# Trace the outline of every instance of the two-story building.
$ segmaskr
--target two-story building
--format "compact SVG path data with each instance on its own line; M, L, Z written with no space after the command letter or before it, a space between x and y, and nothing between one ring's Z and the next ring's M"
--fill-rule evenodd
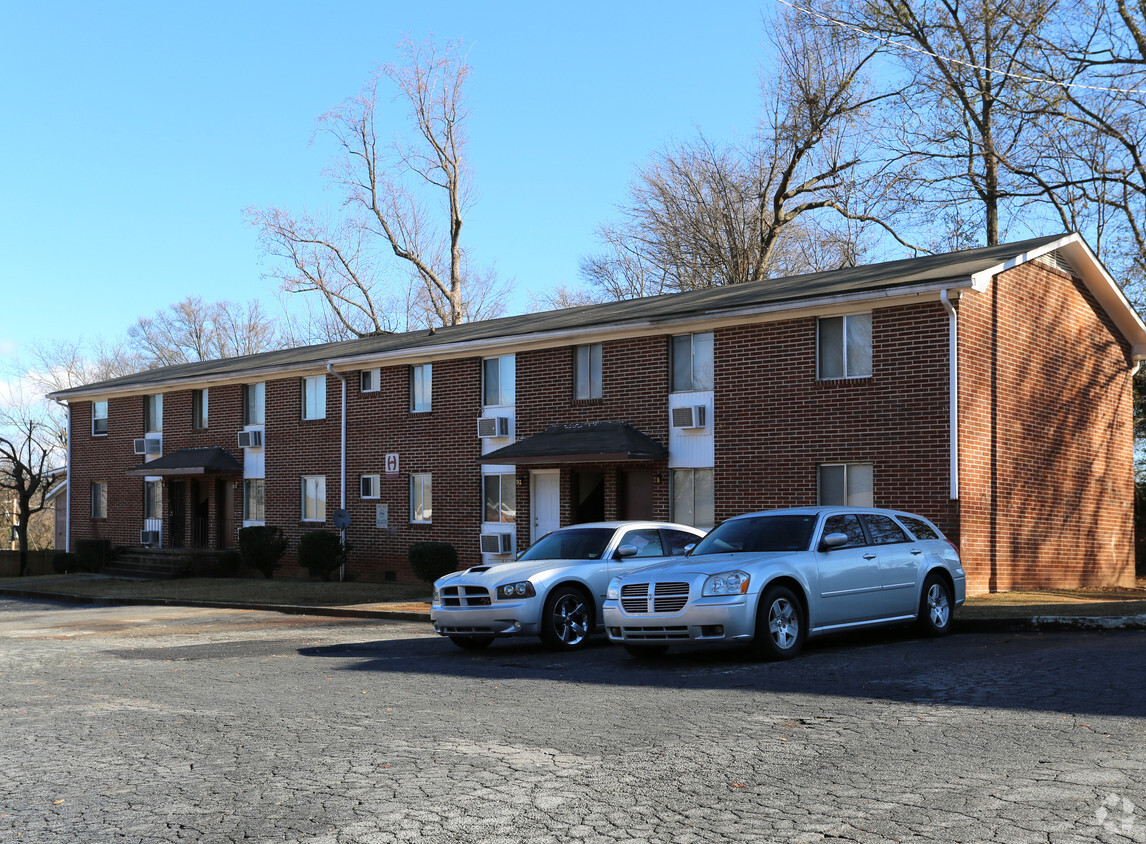
M934 519L961 548L971 591L1060 586L1130 584L1133 580L1132 373L1146 354L1146 327L1088 247L1076 234L835 271L168 367L54 393L69 406L68 536L106 538L119 545L231 548L242 525L278 525L293 543L308 529L332 529L335 510L349 511L350 570L358 579L410 579L407 547L423 539L451 541L465 566L505 558L558 525L605 518L671 519L706 527L744 511L821 502L904 508Z

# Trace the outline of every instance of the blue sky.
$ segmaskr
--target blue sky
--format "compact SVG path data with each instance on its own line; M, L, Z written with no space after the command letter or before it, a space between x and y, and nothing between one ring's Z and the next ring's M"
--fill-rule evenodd
M0 56L0 247L0 279L5 317L0 323L0 366L34 338L121 336L135 320L192 294L208 299L273 299L276 288L244 208L275 206L298 212L328 208L336 201L321 175L333 152L328 142L310 143L316 117L357 92L378 63L396 60L395 45L403 35L464 40L473 70L468 88L470 155L478 196L463 233L476 259L517 282L511 311L523 311L530 291L577 282L577 260L595 246L594 228L613 215L636 168L667 143L693 136L698 126L715 139L743 138L752 131L759 109L757 73L768 58L764 14L773 14L772 2L584 2L576 4L421 2L58 3L48 1L5 4L5 47Z

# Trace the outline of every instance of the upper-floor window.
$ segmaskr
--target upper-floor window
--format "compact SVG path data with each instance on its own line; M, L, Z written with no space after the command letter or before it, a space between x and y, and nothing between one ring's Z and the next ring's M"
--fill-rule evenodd
M410 391L411 411L416 413L423 412L430 412L432 408L432 363L412 366L410 372L411 382Z
M432 521L432 477L430 473L410 474L410 522L428 523Z
M303 397L303 408L302 419L307 420L326 419L326 375L321 375L303 377L302 387Z
M102 401L94 401L92 404L92 434L98 436L108 434L108 401L104 400Z
M375 369L362 370L360 374L360 392L364 393L369 392L376 392L380 390L380 368L373 368Z
M260 425L265 423L265 381L252 384L243 385L243 425Z
M511 355L483 360L483 405L513 405L515 401L515 357Z
M819 504L827 506L841 506L870 507L874 506L874 472L872 463L843 463L839 464L823 464L819 466Z
M818 322L818 375L820 379L836 379L870 377L872 373L872 315L867 313L836 317L820 318Z
M302 521L325 521L325 476L303 476L301 480L302 502Z
M162 433L163 404L163 394L154 394L145 397L145 433Z
M194 429L204 429L208 427L208 389L192 390L192 424Z
M107 518L108 508L108 486L106 482L92 482L90 486L91 500L91 517L94 519L103 519Z
M672 392L680 392L712 390L714 381L714 361L713 354L714 336L712 331L692 334L673 336L672 341Z
M598 344L580 345L575 348L574 361L574 398L580 400L602 398L602 345Z

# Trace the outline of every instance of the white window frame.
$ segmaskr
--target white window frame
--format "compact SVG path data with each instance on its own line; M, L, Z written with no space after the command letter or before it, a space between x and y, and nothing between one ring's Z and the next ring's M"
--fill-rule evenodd
M516 473L490 473L482 475L482 515L484 523L516 524ZM487 503L489 499L487 492L491 479L496 479L498 488L497 501L498 518L490 520ZM504 505L508 500L512 505L513 518L506 518Z
M252 525L258 525L265 524L265 478L245 478L243 486L243 519L245 524ZM257 512L253 514L251 509L252 497L252 490L258 490L257 496Z
M144 433L148 434L155 433L162 433L163 427L163 393L158 393L145 396L145 406Z
M715 371L714 332L698 332L685 335L673 335L672 340L670 358L670 391L674 393L710 391L714 389ZM676 375L679 348L687 337L689 352L689 382L687 386L678 385ZM709 383L704 383L698 376L698 370L703 371L702 366L698 368L698 359L697 352L698 346L707 348L710 357L709 366Z
M715 523L714 515L715 511L715 485L714 468L698 467L696 468L680 468L671 470L670 502L672 509L671 517L672 521L704 529L711 529ZM709 473L711 479L712 501L704 503L709 511L711 518L698 520L696 516L697 511L696 500L696 474L699 472ZM678 488L687 476L691 494L690 508L691 514L680 513L677 504L677 498Z
M822 463L817 465L817 503L822 506L874 507L874 463L865 461ZM845 501L841 502L825 502L824 493L823 473L825 469L840 469L844 470L843 485ZM862 467L870 478L870 489L866 496L852 489L851 474Z
M148 520L157 520L162 518L162 480L155 478L144 478L144 496L143 519Z
M204 430L208 428L209 422L209 395L208 388L192 389L192 428L195 430Z
M483 407L510 406L515 405L515 386L516 376L514 355L506 355L501 357L483 359L482 368L482 374L481 395ZM491 366L496 362L498 380L496 402L487 402L489 390L488 383Z
M326 522L326 516L326 477L322 476L302 476L301 481L301 491L302 497L301 504L302 522ZM314 507L312 511L307 505L313 501Z
M431 524L433 515L432 490L432 473L410 473L410 522L417 524Z
M91 504L91 519L108 519L108 483L105 481L93 481L90 486Z
M432 364L428 363L410 366L410 409L412 413L428 413L432 411Z
M265 382L256 382L243 385L243 425L265 425Z
M303 376L302 383L302 419L307 421L316 420L324 420L326 416L326 404L327 392L325 375Z
M107 436L109 425L109 402L106 400L92 402L92 436ZM101 420L103 424L102 431L97 423ZM102 405L102 416L100 412Z
M873 363L873 340L872 333L873 327L872 312L829 317L821 317L817 319L816 354L817 380L852 380L872 377ZM866 319L868 335L866 369L861 366L852 372L849 351L849 324L860 319ZM825 375L825 353L824 349L825 323L838 321L840 329L839 347L841 359L834 362L839 368L841 374Z
M360 393L380 392L380 368L373 368L360 371Z
M589 400L602 398L603 393L602 380L602 343L577 345L574 350L573 371L575 400Z
M360 476L359 490L360 494L360 498L374 500L380 498L380 480L381 476L378 474L368 474ZM363 481L369 480L370 488L370 494L363 493Z

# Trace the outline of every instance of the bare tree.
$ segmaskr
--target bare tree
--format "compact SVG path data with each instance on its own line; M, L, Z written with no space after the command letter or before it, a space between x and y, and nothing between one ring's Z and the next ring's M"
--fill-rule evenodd
M12 499L15 519L14 527L19 551L19 574L24 577L28 571L29 526L33 516L45 509L45 498L51 487L57 463L61 463L61 443L57 426L50 420L43 418L36 407L14 402L0 409L0 495Z
M416 323L450 325L461 323L478 310L464 284L478 288L480 275L469 270L461 241L464 215L470 201L470 181L465 154L467 116L462 95L470 68L457 42L439 49L431 40L418 45L408 40L402 43L403 62L381 66L359 95L319 118L319 129L337 141L341 157L328 176L344 191L343 218L328 222L275 209L250 211L251 221L260 228L265 249L284 264L275 274L288 292L318 295L345 337L400 329ZM384 80L392 85L414 129L410 137L381 138L380 85Z
M276 321L265 313L257 300L250 300L245 305L226 301L208 303L199 297L190 297L157 312L154 317L142 317L127 331L132 347L139 353L143 368L153 368L195 361L227 358L272 350L282 346Z

